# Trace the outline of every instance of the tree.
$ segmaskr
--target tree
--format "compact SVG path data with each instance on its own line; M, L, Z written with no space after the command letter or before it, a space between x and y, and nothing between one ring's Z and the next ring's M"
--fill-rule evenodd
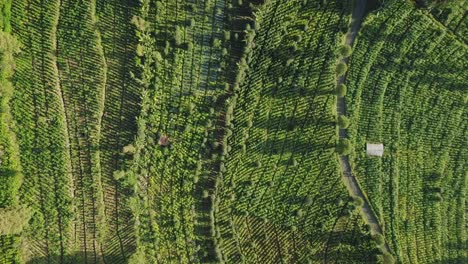
M21 233L23 229L27 226L30 219L32 215L32 211L28 208L24 207L11 207L9 208L0 208L0 235L10 235L17 234Z
M113 172L113 177L115 180L119 180L124 178L125 176L125 171L117 170Z
M394 258L391 254L387 252L387 254L386 252L383 256L383 263L386 264L393 264L395 263L395 259Z
M352 149L352 145L350 141L347 139L340 139L340 140L336 146L336 148L335 149L338 154L342 155L346 155L350 154Z
M124 154L128 154L130 155L134 154L136 150L134 146L131 144L128 145L123 147L123 152Z
M362 198L357 196L354 196L353 198L353 202L356 207L360 207L363 206L364 202Z
M373 235L372 236L372 240L379 246L380 246L384 245L385 241L385 240L382 234L378 233L377 233Z
M174 34L174 38L175 44L176 46L180 46L182 44L183 34L183 29L180 28L182 27L176 26L175 32Z
M350 56L352 54L352 50L351 46L350 46L346 44L346 45L341 46L339 50L340 55L345 58Z
M131 264L135 264L146 263L147 261L145 254L142 250L138 250L137 252L133 253L129 259L128 258L128 263Z
M336 75L338 76L342 76L346 73L348 68L347 69L347 64L343 62L341 62L337 65L336 70Z
M344 115L340 115L339 117L338 115L338 126L343 129L345 129L349 127L350 123L349 119L345 116Z
M347 86L345 84L341 84L336 87L336 91L335 91L337 96L340 97L344 97L346 95L347 91Z

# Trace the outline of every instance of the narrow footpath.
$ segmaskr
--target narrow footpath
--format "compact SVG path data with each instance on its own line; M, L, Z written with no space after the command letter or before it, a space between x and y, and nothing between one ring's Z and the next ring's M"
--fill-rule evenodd
M372 235L378 233L383 235L382 229L379 224L378 219L370 206L366 197L360 187L358 181L352 173L351 167L348 156L339 156L342 173L344 182L350 194L350 195L360 197L364 201L361 212L366 221L370 226ZM365 13L367 0L356 0L352 15L351 25L347 33L345 43L348 45L353 46L356 36L361 26ZM337 115L346 115L347 111L346 102L344 97L338 97L337 104ZM339 138L343 139L347 138L347 130L339 128ZM346 82L346 74L337 79L337 86ZM385 241L384 247L384 251L391 253L390 247L388 245ZM344 58L339 62L348 63L349 58Z

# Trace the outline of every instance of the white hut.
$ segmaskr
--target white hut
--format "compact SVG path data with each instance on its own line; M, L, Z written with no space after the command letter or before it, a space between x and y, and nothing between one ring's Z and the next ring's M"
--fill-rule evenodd
M367 155L372 156L383 156L384 148L383 144L373 144L367 143L366 145L366 149Z

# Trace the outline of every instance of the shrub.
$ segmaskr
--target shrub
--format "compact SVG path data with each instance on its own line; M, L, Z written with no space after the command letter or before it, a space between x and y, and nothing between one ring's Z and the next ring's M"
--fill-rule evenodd
M345 96L347 92L347 88L345 84L341 84L336 87L336 95L340 97L344 97Z
M339 50L339 54L343 57L348 57L352 54L352 50L351 46L347 45L342 45L344 46L341 46Z
M352 146L351 142L347 139L340 139L340 140L335 149L338 154L343 155L348 155L350 152L351 154Z
M336 66L336 75L338 76L342 76L347 72L347 68L348 69L346 64L342 62L340 63Z
M349 119L345 116L344 115L340 115L338 118L338 126L343 129L345 129L349 127L350 123Z

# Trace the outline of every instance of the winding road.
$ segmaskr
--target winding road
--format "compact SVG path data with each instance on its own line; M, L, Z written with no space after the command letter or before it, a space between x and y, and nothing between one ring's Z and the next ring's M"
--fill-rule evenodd
M372 235L377 233L384 234L378 220L360 186L356 178L352 173L351 167L348 156L341 156L339 158L344 182L350 194L350 195L360 197L364 202L361 208L361 212L366 221L370 226ZM348 45L353 46L356 36L361 26L365 13L367 0L356 0L352 15L351 25L346 35L345 43ZM346 102L344 97L338 97L337 104L337 111L338 115L346 115L347 111ZM339 138L342 139L347 138L347 130L339 128ZM337 78L337 85L345 83L346 75ZM391 253L389 246L386 241L382 249L386 252ZM342 58L340 62L348 63L349 58Z

